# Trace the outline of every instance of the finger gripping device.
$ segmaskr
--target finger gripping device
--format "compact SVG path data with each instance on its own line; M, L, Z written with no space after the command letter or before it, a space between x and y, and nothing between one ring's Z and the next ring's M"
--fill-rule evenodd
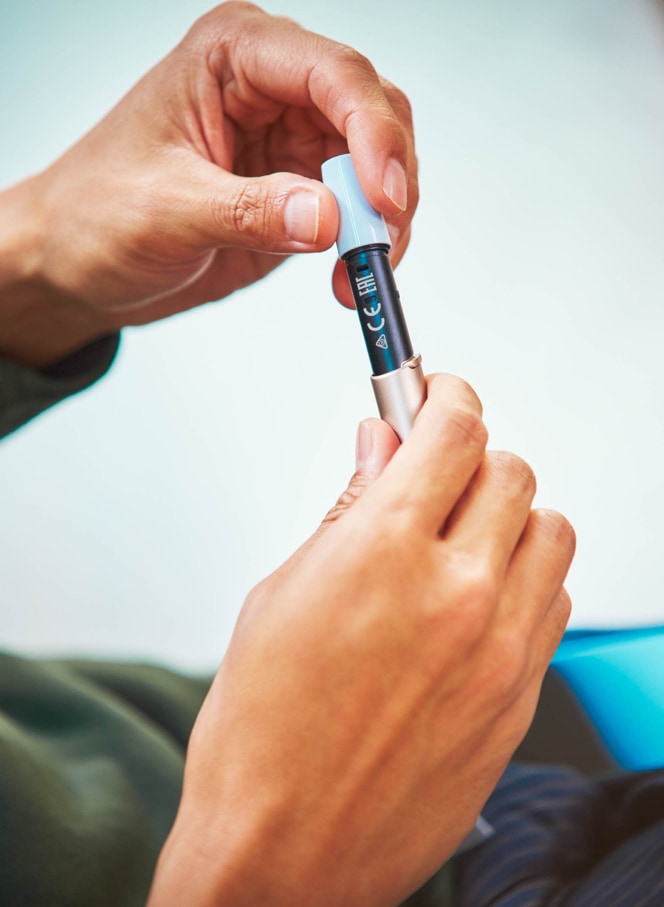
M337 243L338 255L345 263L350 284L373 371L371 379L381 418L393 428L400 440L404 441L426 399L426 387L420 355L414 354L388 254L391 244L385 221L371 206L362 192L349 153L326 160L322 167L323 182L332 192L337 200L340 221ZM480 816L472 830L458 848L457 853L469 849L493 835L493 827Z
M403 442L426 398L426 386L420 356L414 354L388 254L391 246L389 235L383 217L371 207L361 189L349 153L329 159L322 165L322 178L337 200L340 222L337 244L339 256L345 263L350 284L373 371L371 379L381 418L388 422Z

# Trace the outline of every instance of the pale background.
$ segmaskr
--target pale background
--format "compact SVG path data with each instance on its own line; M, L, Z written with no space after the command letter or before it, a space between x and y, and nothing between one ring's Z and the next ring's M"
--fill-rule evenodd
M650 0L429 0L425 2L267 0L264 6L356 47L411 96L415 116L423 193L410 251L397 276L414 340L429 370L453 370L471 381L483 399L494 446L514 449L531 462L539 477L538 503L565 511L578 531L578 556L569 581L578 626L664 621L662 583L664 412L664 266L664 17ZM249 589L300 544L343 488L352 468L355 425L373 410L368 363L354 315L335 304L329 288L332 253L290 261L279 273L230 300L126 335L114 371L96 387L44 416L0 446L0 646L31 652L78 652L145 657L193 668L213 667L223 654L239 607ZM104 4L80 0L0 0L0 184L8 184L44 166L92 125L150 65L171 48L208 4L199 0L119 0Z

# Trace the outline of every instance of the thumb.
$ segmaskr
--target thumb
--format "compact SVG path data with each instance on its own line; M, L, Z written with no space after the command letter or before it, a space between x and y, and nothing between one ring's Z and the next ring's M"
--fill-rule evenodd
M274 173L259 177L246 178L235 175L206 162L206 194L209 200L211 185L213 190L212 204L206 206L210 219L203 226L210 244L216 246L230 245L264 252L289 254L295 252L318 251L329 248L335 240L338 227L338 209L333 195L320 181L285 172Z
M399 439L387 423L375 418L362 421L358 428L356 450L356 469L346 489L324 519L321 528L331 525L358 500L367 487L379 477L399 446Z

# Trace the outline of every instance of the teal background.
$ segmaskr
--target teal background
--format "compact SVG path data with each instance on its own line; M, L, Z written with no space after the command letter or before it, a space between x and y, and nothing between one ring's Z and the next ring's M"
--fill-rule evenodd
M493 447L514 449L533 464L539 479L538 504L563 510L578 528L578 556L569 581L577 625L637 623L662 620L663 404L664 246L664 21L660 7L649 0L436 0L419 3L281 0L264 6L356 47L411 96L415 119L423 191L410 250L397 276L411 331L428 369L458 372L472 382L483 399ZM3 444L0 450L0 559L3 646L30 651L72 651L143 656L199 668L218 663L245 593L303 541L342 489L352 469L355 425L374 410L366 356L354 316L336 305L328 288L334 252L292 260L261 284L226 302L127 333L116 369L100 386L60 407ZM148 68L176 44L205 4L135 1L104 4L24 0L0 5L0 184L8 185L45 166L87 130Z

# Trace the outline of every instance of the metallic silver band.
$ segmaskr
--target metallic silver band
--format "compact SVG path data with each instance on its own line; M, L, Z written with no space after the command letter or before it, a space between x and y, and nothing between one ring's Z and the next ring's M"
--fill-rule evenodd
M426 385L420 356L416 355L405 361L400 368L382 375L370 377L381 418L391 426L402 442L410 431L417 414L426 400Z

